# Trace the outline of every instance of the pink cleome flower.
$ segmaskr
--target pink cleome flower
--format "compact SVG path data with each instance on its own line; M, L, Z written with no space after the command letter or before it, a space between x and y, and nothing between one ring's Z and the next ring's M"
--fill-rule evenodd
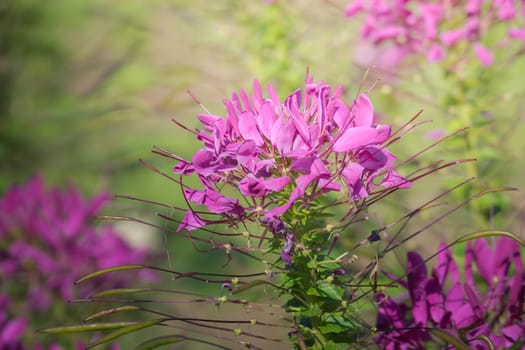
M92 199L85 199L73 185L63 190L59 188L46 188L41 177L35 177L23 185L10 187L0 199L0 272L2 278L2 294L0 294L0 348L15 349L45 349L30 342L28 347L26 341L31 338L31 327L35 327L34 320L50 314L57 314L65 302L75 298L76 290L83 299L100 290L124 287L138 277L145 281L153 279L154 274L111 275L103 276L94 282L74 287L73 282L84 275L100 269L121 265L144 263L148 254L145 250L131 247L111 226L95 226L93 222L98 213L111 197L105 192ZM60 349L59 345L50 345L50 349ZM78 349L85 348L79 344Z
M301 199L311 200L330 192L344 192L350 202L365 198L379 189L402 188L410 187L410 182L392 169L396 158L385 146L392 135L390 125L375 125L373 107L367 95L361 93L349 107L341 99L342 87L332 90L330 86L322 82L314 83L313 78L309 77L303 90L296 90L282 102L272 86L268 86L268 98L264 98L260 84L255 80L253 96L249 96L242 90L224 102L226 109L226 118L209 114L198 115L205 129L198 131L198 139L204 143L204 147L196 152L190 161L182 160L174 167L174 172L185 176L196 174L202 185L202 189L185 187L184 194L187 202L205 206L210 213L217 214L229 220L257 216L260 222L268 223L285 213ZM178 229L192 230L217 221L207 220L191 208L186 214ZM238 191L238 196L231 197L224 194L224 184L229 184ZM240 197L245 199L241 204Z
M375 46L388 46L381 63L384 67L395 66L408 56L415 55L424 55L429 62L440 61L445 58L447 49L466 43L472 46L472 51L484 67L491 65L494 59L489 49L482 43L486 40L488 31L494 26L504 22L509 26L507 38L524 41L525 28L523 24L525 17L525 6L522 1L510 0L469 0L465 2L449 1L440 1L434 2L410 0L354 0L347 7L345 13L346 17L353 17L361 13L365 13L365 21L361 28L361 36L362 40Z
M407 280L389 276L409 292L405 299L388 297L383 292L375 296L379 306L377 325L380 334L375 340L383 349L426 349L425 344L431 340L429 329L440 329L469 344L474 349L490 349L489 343L481 338L485 336L496 349L524 348L525 321L524 317L525 277L519 244L510 238L502 237L495 241L495 247L491 249L485 240L480 238L468 243L464 263L464 281L461 281L458 267L449 250L444 245L440 246L436 264L429 276L423 258L415 252L409 252L407 256Z

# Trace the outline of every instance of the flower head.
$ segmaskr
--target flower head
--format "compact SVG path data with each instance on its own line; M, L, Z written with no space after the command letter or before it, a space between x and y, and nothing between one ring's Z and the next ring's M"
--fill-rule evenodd
M0 344L26 344L22 339L28 321L33 327L37 325L37 320L50 313L57 314L64 302L73 299L73 282L84 275L100 269L121 265L143 263L146 257L146 251L132 247L110 226L95 227L92 222L96 215L109 198L108 194L102 194L88 201L71 185L66 191L58 188L46 189L40 177L35 177L24 185L11 187L0 200L0 273L2 277L2 292L8 295L10 303L0 302ZM105 275L95 283L87 283L79 287L82 298L87 297L100 288L120 288L132 281L137 276ZM21 313L29 318L13 317ZM52 345L52 349L59 349L58 345ZM141 278L149 276L141 274Z
M231 220L250 218L255 214L266 220L284 215L290 208L305 198L312 200L330 192L345 192L349 202L364 198L381 189L410 187L409 181L394 171L393 164L396 158L385 146L391 137L391 126L374 124L373 106L367 95L360 94L351 105L345 104L341 98L342 88L334 89L322 82L314 83L310 76L303 90L297 89L282 102L272 86L268 87L269 98L264 98L261 86L255 80L253 96L248 96L243 90L224 101L227 117L205 114L198 116L204 128L198 132L198 138L205 146L196 152L190 161L182 160L174 167L174 172L185 176L196 173L202 185L202 189L186 188L184 192L187 202L206 206L210 213L219 214ZM190 210L191 214L187 213L178 229L193 230L212 222ZM226 196L222 188L227 184L238 190L239 196Z
M397 301L382 294L376 296L379 306L379 314L376 327L383 333L376 338L376 342L386 349L424 349L423 344L431 339L428 329L436 328L444 330L465 342L475 349L489 349L489 345L479 337L486 337L496 349L509 348L519 342L524 346L525 322L524 316L525 275L520 254L519 245L512 239L504 237L496 240L494 249L490 248L484 239L477 239L472 243L468 243L465 256L465 267L464 282L460 280L458 267L450 252L444 245L440 247L436 265L429 276L424 261L419 254L412 252L408 253L407 280L395 280L408 291L408 298ZM473 266L477 268L478 276L474 275Z

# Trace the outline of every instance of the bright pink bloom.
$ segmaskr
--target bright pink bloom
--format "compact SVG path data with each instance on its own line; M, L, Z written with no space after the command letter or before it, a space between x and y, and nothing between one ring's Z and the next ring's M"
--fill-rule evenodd
M473 349L489 349L489 344L475 337L486 336L492 342L496 349L521 348L525 345L525 321L524 317L525 277L519 246L514 240L504 237L496 240L495 248L491 249L484 239L477 239L472 243L468 243L465 258L465 267L464 282L461 282L457 265L453 259L449 250L442 245L432 274L428 276L424 261L416 252L410 252L407 257L407 281L391 277L409 292L409 306L403 300L395 301L381 293L376 299L380 302L377 328L382 331L375 341L383 348L394 349L425 349L424 343L431 340L427 328L436 328L444 330L459 338L465 339ZM473 266L477 267L477 274L481 279L474 277Z
M382 145L390 139L391 129L388 125L375 125L373 106L368 96L361 94L349 107L340 99L341 87L332 91L331 87L321 82L315 83L309 78L304 90L298 89L281 102L272 86L268 87L269 98L264 98L259 83L255 82L253 95L249 96L242 90L225 101L226 118L213 115L199 115L204 129L198 132L198 137L205 145L194 154L191 161L182 160L174 168L175 172L183 175L196 174L202 183L203 189L185 188L184 193L187 200L197 205L204 205L211 213L223 215L231 220L264 207L262 214L267 218L282 215L307 193L311 200L327 192L340 191L343 187L347 189L349 201L361 199L380 188L408 187L411 183L393 170L394 156ZM191 209L183 219L179 228L192 229L215 223L193 214ZM223 194L224 184L232 185L244 198L249 198L248 205L241 205L241 201ZM287 193L286 202L282 204L283 192Z

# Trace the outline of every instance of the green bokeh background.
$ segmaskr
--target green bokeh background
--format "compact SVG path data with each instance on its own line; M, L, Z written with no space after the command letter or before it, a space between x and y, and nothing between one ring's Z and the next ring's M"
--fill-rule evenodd
M307 67L314 77L334 85L344 84L348 101L360 91L368 91L376 109L396 129L423 108L423 118L434 121L415 130L392 148L401 160L432 142L425 135L433 129L453 129L436 97L445 95L436 92L452 88L430 67L425 76L408 70L393 78L372 67L362 67L354 62L358 37L358 23L345 20L342 14L346 1L288 1L267 6L263 1L151 0L147 1L85 0L69 1L3 0L0 6L0 193L13 183L21 183L35 174L42 174L49 185L73 182L89 196L102 190L183 206L179 186L140 165L140 158L171 175L172 162L149 152L154 144L188 159L199 146L192 136L171 122L172 117L193 128L198 125L196 116L204 110L188 95L188 90L212 113L223 116L222 100L241 87L250 92L254 77L264 84L273 83L282 96L303 85ZM486 101L494 121L486 139L477 139L478 144L491 144L477 155L465 154L460 142L445 144L423 156L420 164L427 164L433 160L478 157L482 171L478 179L481 185L520 187L524 173L522 158L525 142L523 136L523 59L517 59L511 67L497 66L497 79L476 82L487 85L492 99ZM408 243L406 248L433 251L440 240L495 225L521 235L523 198L519 192L506 196L506 212L491 222L484 222L467 211L460 211L423 234L422 239ZM370 213L371 222L356 229L362 236L375 227L387 224L449 186L469 177L468 171L461 166L415 185L413 190L390 199ZM179 270L199 270L208 267L215 257L195 254L188 243L136 223L121 225L123 233L139 244L149 244L157 251L161 264L166 264L166 250ZM158 209L141 203L119 199L105 209L106 214L131 216L166 226L155 214ZM407 231L436 214L431 210L409 223ZM453 127L468 126L458 119ZM448 200L459 202L462 198L453 196ZM373 256L373 249L362 254Z

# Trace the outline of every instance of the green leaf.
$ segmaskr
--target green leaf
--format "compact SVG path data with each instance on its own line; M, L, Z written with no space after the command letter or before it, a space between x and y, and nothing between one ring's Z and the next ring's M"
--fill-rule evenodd
M120 265L122 266L117 266L109 268L103 269L97 271L84 276L78 280L74 282L74 284L78 284L87 280L98 277L105 274L113 272L129 270L145 269L147 267L143 265Z
M338 348L337 344L331 341L328 341L324 343L322 349L325 350L338 350Z
M312 317L319 316L322 312L319 305L315 303L312 303L309 308L304 308L306 309L301 308L300 311L294 312L295 315L301 317Z
M137 322L124 321L122 322L110 322L104 323L84 324L69 326L54 327L41 329L37 332L51 334L75 333L84 332L90 332L112 330L132 326L137 324Z
M318 328L325 336L329 340L333 341L336 343L341 343L345 344L354 343L367 337L371 334L370 328L366 326L356 319L347 317L344 312L338 312L329 315L323 320Z
M489 350L496 350L496 349L492 341L485 335L481 335L476 337L475 338L475 339L479 339L485 342L489 346Z
M322 296L319 291L315 288L312 287L308 289L306 293L308 295L318 296Z
M325 333L337 333L346 332L355 329L360 325L346 317L340 312L333 314L329 315L324 321L324 325L318 328Z
M444 341L449 344L453 345L457 350L471 350L471 348L465 343L459 339L444 331L437 329L430 329L429 332L436 337Z
M329 260L325 260L318 263L320 265L322 265L323 269L327 270L332 271L336 269L341 268L341 264Z
M340 333L345 331L347 329L346 328L341 326L341 325L333 323L327 323L329 324L324 324L318 327L318 328L321 332L325 334L328 333Z
M157 348L161 346L177 343L186 340L183 336L172 335L168 336L162 336L154 338L142 343L134 349L139 350L152 350Z
M344 289L337 287L332 284L328 283L322 283L317 286L317 289L324 295L325 295L334 300L338 300L338 301L342 300L342 296L344 292Z
M255 280L248 283L242 285L235 289L232 293L233 295L238 294L254 287L266 283L264 280Z
M122 294L129 294L146 292L150 292L152 290L150 289L140 289L124 288L120 288L118 289L111 289L99 292L92 295L90 296L93 298L97 298L105 296L115 295Z
M494 236L504 236L510 238L514 240L521 245L525 247L525 241L516 235L509 232L503 231L489 230L484 231L479 231L467 234L459 238L449 245L451 246L455 244L473 240L478 238L482 238Z
M141 308L137 306L130 305L126 305L124 306L119 307L103 310L101 311L96 313L89 316L84 319L84 322L87 322L97 318L113 314L123 311L132 311L141 310Z
M316 260L312 260L307 263L307 268L312 269L316 269L318 265L317 266L318 262Z
M169 318L161 318L159 319L155 319L148 321L138 323L122 328L107 335L90 344L86 348L86 350L92 349L97 346L114 340L124 335L146 328L156 325L165 321L169 320Z

